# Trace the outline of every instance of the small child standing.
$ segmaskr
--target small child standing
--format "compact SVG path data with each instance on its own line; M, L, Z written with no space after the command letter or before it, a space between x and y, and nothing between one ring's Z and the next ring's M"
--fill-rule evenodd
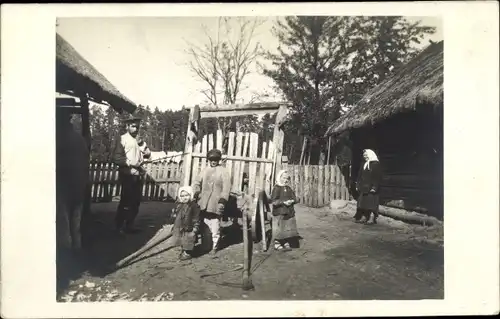
M175 244L181 246L181 253L179 257L182 260L187 260L192 258L192 254L196 240L200 225L200 208L197 203L193 199L193 189L189 186L184 186L179 189L178 198L178 202L173 210L175 219L173 229L173 235Z
M271 202L273 206L273 226L274 248L277 250L291 250L291 244L296 244L293 246L298 246L298 242L299 234L297 229L294 206L297 201L295 194L291 187L289 186L290 178L286 170L281 170L277 175L276 182L271 195Z

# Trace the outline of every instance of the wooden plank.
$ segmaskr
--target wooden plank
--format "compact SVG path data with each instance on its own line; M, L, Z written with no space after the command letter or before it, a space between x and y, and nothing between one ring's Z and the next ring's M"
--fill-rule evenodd
M241 169L241 163L242 162L238 161L234 163L234 173L232 177L232 191L237 192L237 193L241 191L241 185L238 184L239 178L239 173ZM236 149L235 156L241 157L242 149L243 133L241 132L237 132L236 141Z
M272 174L274 164L274 143L271 141L269 141L268 146L267 159L272 161L270 164L269 162L265 164L265 190L268 196L272 195L271 194L272 188L274 186L272 182L273 179Z
M281 170L282 158L283 149L284 133L281 127L282 122L284 121L287 114L287 109L286 105L281 105L278 110L276 117L273 135L273 140L275 151L275 157L274 157L276 161L275 166L275 171L278 172Z
M228 111L224 110L220 111L213 111L201 112L200 114L200 119L209 118L233 117L235 117L253 115L259 115L272 114L276 112L276 110L261 109L259 110L242 110Z
M216 135L217 133L216 138L216 148L218 149L222 152L223 152L222 145L222 136L223 138L222 132L221 130L217 130Z
M312 207L318 207L318 166L316 165L311 165L312 175L311 188L310 193L311 191L312 203Z
M323 183L325 198L324 197L325 204L329 204L331 200L330 197L331 188L330 187L330 170L331 166L327 164L327 165L324 166L324 183Z
M249 161L249 171L248 175L249 179L249 194L255 194L256 188L257 178L257 162L253 161ZM249 138L250 139L249 144L250 151L249 156L252 158L257 158L258 153L258 142L259 142L257 133L250 133Z
M293 188L297 198L300 201L298 202L302 202L301 198L300 197L300 187L299 189L300 181L300 175L299 166L297 165L293 165L291 166L291 170L293 173L294 177Z
M258 157L246 156L235 156L237 155L232 156L226 155L222 155L222 159L237 161L241 161L245 162L249 161L260 162L269 163L273 163L273 160L269 159L263 159ZM192 153L193 158L199 158L206 157L206 154L196 153Z
M235 132L229 132L228 150L227 155L228 156L234 156L234 146ZM229 159L228 159L226 163L226 168L229 175L230 176L232 176L233 170L233 161Z
M318 189L318 207L322 207L325 203L325 197L324 190L325 192L324 183L324 165L319 165L318 168L318 181L317 185Z
M214 135L211 133L212 134L208 134L208 151L212 150L214 147Z
M242 156L244 157L248 157L249 147L250 138L250 134L248 133L244 133L244 139L243 143ZM243 174L245 171L247 164L248 166L247 162L242 162L239 173L238 177L238 181L237 185L239 185L239 189L241 190L243 185Z
M190 131L191 124L190 126L189 124L187 130L186 135L186 139L184 152L184 156L183 185L190 185L191 179L192 158L191 154L193 153L193 142L191 138L188 138L191 136ZM187 123L191 123L193 119L193 110L190 110L189 118L189 122Z
M263 109L267 109L277 111L280 106L290 106L292 103L274 102L261 102L257 103L253 103L243 104L238 103L230 104L221 104L215 105L211 104L200 107L200 113L205 113L211 111L229 111L250 110L248 111Z
M335 190L336 188L336 199L340 200L342 199L341 186L341 174L339 166L336 165L335 170L336 168Z
M193 178L196 178L200 173L200 157L195 157L193 153L192 155L193 157L192 174ZM202 145L201 141L198 141L195 146L195 152L200 153L201 153Z
M329 165L330 163L331 146L331 136L329 136L328 141L328 145L327 149L328 147L327 156L327 160L326 164Z
M208 135L205 135L202 140L202 150L201 154L203 155L201 160L200 171L201 172L204 170L208 163L206 158L208 150Z
M310 172L311 166L307 165L308 166L304 166L304 201L305 205L310 206L311 206L312 203L310 193Z
M256 186L258 188L259 192L261 191L265 191L265 167L266 163L262 162L256 162L257 164L257 176L258 180ZM260 154L261 159L266 159L267 155L267 142L263 142L262 145L261 152L261 156Z

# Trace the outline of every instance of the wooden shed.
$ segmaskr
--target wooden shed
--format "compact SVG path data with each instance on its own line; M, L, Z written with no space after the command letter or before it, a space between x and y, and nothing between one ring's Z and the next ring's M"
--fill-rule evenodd
M326 136L337 136L348 133L352 144L351 189L356 180L362 159L362 149L371 148L378 154L383 172L380 195L382 205L397 207L420 212L442 219L443 215L443 41L430 45L410 62L365 95L361 101L332 124L327 131Z
M120 92L98 71L71 46L63 37L56 33L56 112L69 108L73 114L80 114L82 121L82 133L87 143L89 150L91 146L91 139L89 117L89 102L92 102L113 107L119 113L123 113L123 111L130 113L134 112L137 106ZM90 209L90 186L88 200L82 218L82 228L83 244L85 244L85 233L87 217Z

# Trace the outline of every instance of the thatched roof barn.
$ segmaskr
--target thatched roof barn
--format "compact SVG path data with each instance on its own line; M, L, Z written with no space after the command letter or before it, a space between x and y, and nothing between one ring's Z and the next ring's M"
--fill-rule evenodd
M56 33L56 91L62 93L68 93L74 96L83 93L87 93L90 99L98 103L106 102L119 112L124 111L131 113L137 108L136 104L127 98L121 93L98 71L85 59L60 35Z
M443 101L443 41L442 41L429 46L414 59L395 74L369 92L362 98L360 102L342 116L328 128L326 135L335 135L350 129L355 129L363 126L376 124L376 123L402 112L413 111L420 105L433 105L441 108Z
M352 159L351 174L351 187L353 187L361 165L362 149L371 148L378 154L384 173L384 177L381 186L381 204L419 211L442 218L443 178L443 41L430 45L410 62L365 95L358 104L353 107L330 126L326 133L327 136L337 136L341 134L348 134L351 142Z

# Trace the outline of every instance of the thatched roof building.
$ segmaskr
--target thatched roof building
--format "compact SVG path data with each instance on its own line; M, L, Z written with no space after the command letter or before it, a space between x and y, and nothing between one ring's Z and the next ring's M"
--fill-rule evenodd
M56 33L56 91L62 93L69 93L72 95L84 93L88 93L90 98L98 103L106 102L119 112L124 111L131 113L138 107L130 100L121 93L98 71L85 59L60 35Z
M428 47L392 76L367 93L360 102L331 125L326 134L331 136L348 135L351 143L351 174L350 182L351 192L356 198L355 182L362 166L362 150L368 148L373 150L378 154L383 172L383 178L380 185L380 201L381 205L394 206L419 211L439 218L443 218L443 41Z
M326 135L336 135L350 129L354 129L368 125L373 125L396 114L407 111L412 111L416 109L418 105L432 105L437 107L441 107L443 102L443 41L442 41L429 46L414 59L395 74L367 93L360 102L342 116L328 128Z

